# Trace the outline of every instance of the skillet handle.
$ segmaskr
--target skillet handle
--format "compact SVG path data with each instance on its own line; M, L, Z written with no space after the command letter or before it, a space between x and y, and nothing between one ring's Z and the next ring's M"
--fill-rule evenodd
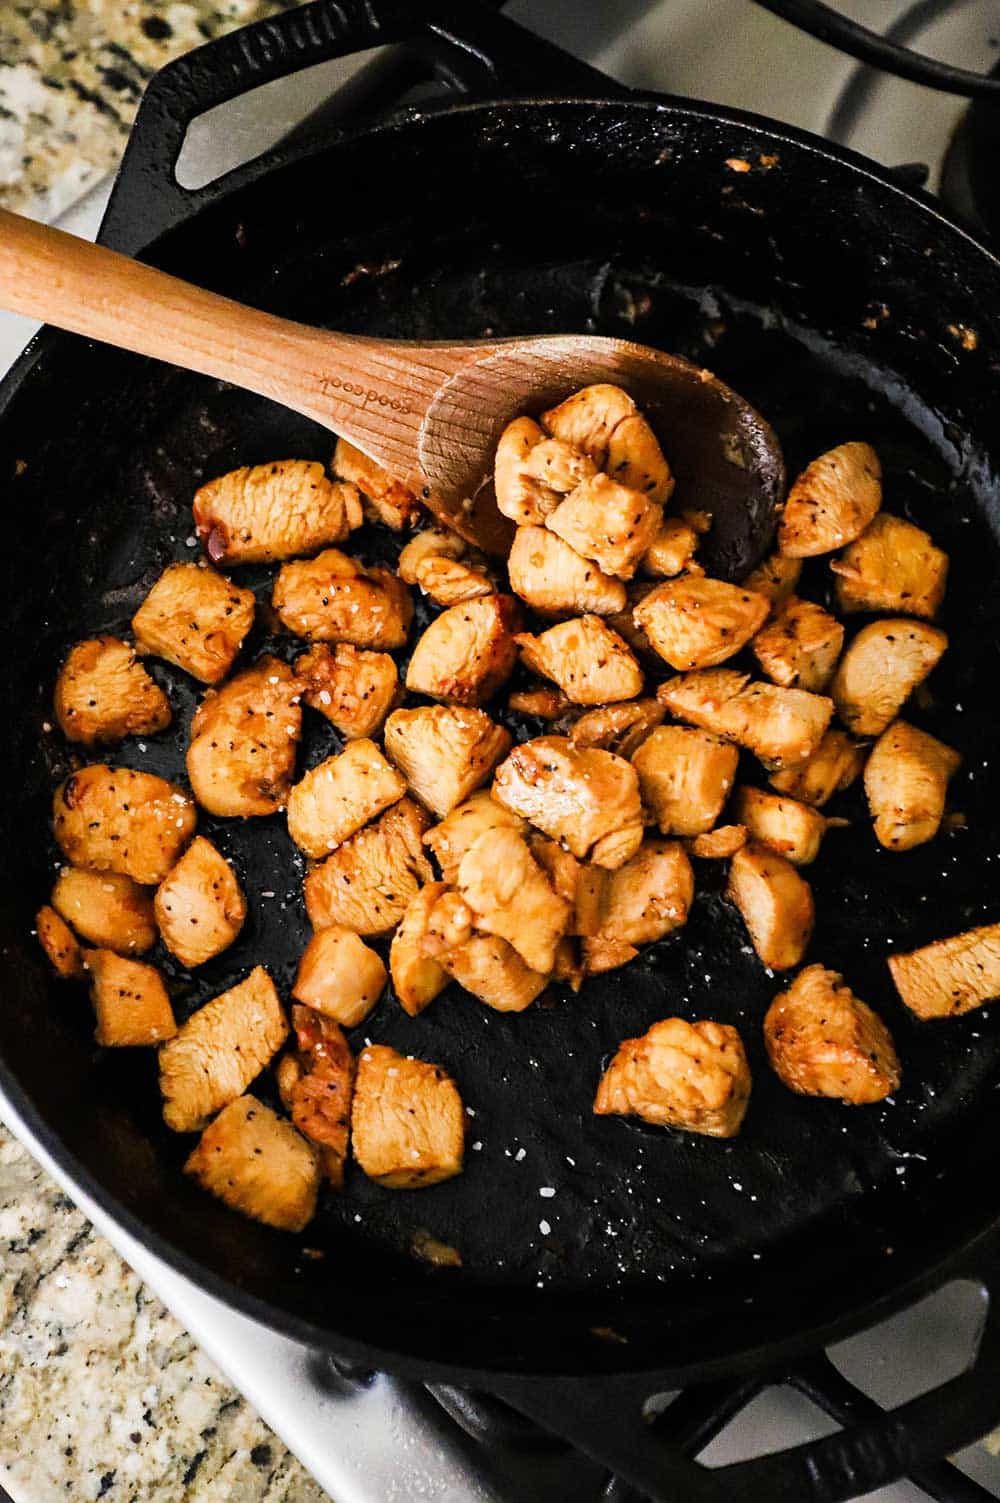
M145 90L99 234L101 243L132 255L229 189L294 155L296 148L281 144L197 190L184 189L177 180L175 169L190 123L202 113L260 86L314 65L379 47L407 44L428 74L463 94L497 98L523 95L605 97L627 93L619 85L476 0L317 0L245 27L185 54L159 71ZM355 97L351 113L359 113Z

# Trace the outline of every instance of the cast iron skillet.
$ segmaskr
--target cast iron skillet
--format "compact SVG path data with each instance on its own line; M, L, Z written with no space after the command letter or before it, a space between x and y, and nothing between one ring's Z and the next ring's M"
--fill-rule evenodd
M884 458L887 506L928 526L953 559L945 620L953 645L915 717L966 755L952 795L967 827L903 857L876 850L857 791L831 809L861 823L829 838L814 877L819 921L809 957L837 968L891 1023L904 1063L904 1085L891 1103L858 1110L792 1097L766 1068L758 1023L778 983L764 974L708 867L689 926L629 967L513 1018L489 1012L453 988L415 1021L388 998L357 1032L446 1064L474 1113L465 1175L420 1194L388 1194L355 1174L298 1241L243 1220L206 1197L178 1172L189 1145L162 1128L152 1052L96 1051L84 994L51 983L30 931L56 855L41 834L66 751L46 727L53 674L68 641L97 630L120 629L166 562L191 556L190 495L204 477L283 453L328 458L328 435L258 399L50 331L37 340L0 391L0 471L5 489L0 591L5 617L1 766L7 789L0 873L0 1056L4 1091L75 1181L159 1254L225 1300L294 1335L379 1367L495 1390L660 1498L838 1499L872 1487L979 1434L997 1417L1000 1325L991 1301L975 1368L887 1419L783 1454L711 1473L664 1447L640 1416L646 1395L732 1372L777 1368L793 1354L844 1334L946 1279L963 1275L995 1287L1000 1163L1000 1033L990 1008L944 1025L916 1025L896 999L884 955L1000 916L993 888L1000 818L991 778L997 750L997 363L1000 346L1000 265L934 207L867 162L776 124L696 103L632 97L472 4L419 21L402 1L320 2L206 48L168 69L149 87L102 236L196 281L289 315L352 329L419 338L585 329L632 336L709 364L777 424L791 468L842 438L870 438ZM334 55L412 36L448 76L508 98L412 111L279 150L193 195L177 187L171 169L190 118L251 85ZM593 1084L615 1044L669 1013L735 1021L747 1042L756 1085L742 1136L724 1144L591 1117ZM252 897L252 917L237 945L192 977L169 966L181 1017L263 959L286 988L307 931L294 859L281 821L203 821L202 827L235 862ZM178 734L124 745L112 760L181 776L184 727L197 691L181 672L154 665L175 705ZM418 1229L461 1247L464 1269L434 1272L407 1254ZM313 723L304 752L309 766L337 744ZM389 546L374 532L358 540L365 559ZM265 593L267 574L240 573Z

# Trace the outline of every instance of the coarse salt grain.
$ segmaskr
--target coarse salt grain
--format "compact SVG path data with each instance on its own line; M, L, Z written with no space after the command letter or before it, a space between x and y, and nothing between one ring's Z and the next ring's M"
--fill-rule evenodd
M547 1220L543 1219L539 1222L539 1229L542 1234L546 1236L550 1234L551 1230L550 1224Z
M521 1162L526 1156L526 1150L522 1147L517 1152L514 1157L516 1162Z
M554 1197L556 1193L555 1188L547 1186L543 1187L540 1187L539 1192L540 1197L548 1199Z

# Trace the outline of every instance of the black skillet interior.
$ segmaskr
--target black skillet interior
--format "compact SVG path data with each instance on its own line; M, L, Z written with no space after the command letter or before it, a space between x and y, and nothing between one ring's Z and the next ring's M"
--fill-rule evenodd
M0 767L8 792L0 873L4 1077L45 1138L148 1242L263 1318L332 1345L345 1340L466 1369L689 1368L859 1312L872 1299L915 1278L995 1217L1000 1134L1000 1021L990 1008L946 1025L916 1025L893 994L884 956L999 915L996 676L999 643L995 401L1000 302L997 264L911 196L806 142L698 108L611 102L472 106L377 130L292 161L165 239L154 258L189 278L293 316L350 330L417 338L586 330L631 337L702 361L745 395L778 427L791 469L847 437L872 440L884 460L886 507L928 527L953 560L944 620L952 645L915 719L964 753L950 801L965 825L908 856L878 850L855 791L828 809L853 821L829 834L811 878L819 917L809 958L837 968L890 1022L904 1062L904 1084L891 1102L861 1110L792 1096L770 1074L759 1022L780 981L764 973L721 889L719 865L699 864L697 901L688 926L624 970L588 982L578 998L555 991L522 1016L497 1015L452 988L414 1021L388 996L356 1033L445 1064L471 1110L467 1167L461 1178L422 1193L386 1193L352 1170L344 1196L324 1195L318 1217L300 1240L248 1223L205 1197L179 1171L191 1143L162 1128L153 1053L96 1050L85 993L50 982L30 930L56 858L45 833L50 789L67 767L66 749L49 725L52 676L69 641L98 630L121 630L163 565L195 555L189 504L197 483L231 467L286 454L328 459L329 435L262 400L67 337L48 334L29 377L10 391L0 430L5 522L0 574L5 630ZM755 1088L742 1135L724 1143L592 1117L590 1106L600 1067L620 1040L671 1014L735 1022L749 1051ZM181 1017L263 960L286 993L307 933L297 858L279 818L242 824L202 817L201 826L234 861L251 899L251 916L236 946L192 976L162 957ZM185 729L198 689L181 671L153 664L175 707L174 729L157 739L127 741L109 760L182 778ZM407 1252L420 1228L461 1249L462 1271L430 1272ZM309 712L302 767L337 749L333 732ZM368 530L355 550L367 561L393 552L389 538ZM244 655L296 646L258 625ZM807 569L807 591L823 599L828 575L822 562ZM267 598L268 571L240 571ZM592 1335L612 1327L629 1345Z

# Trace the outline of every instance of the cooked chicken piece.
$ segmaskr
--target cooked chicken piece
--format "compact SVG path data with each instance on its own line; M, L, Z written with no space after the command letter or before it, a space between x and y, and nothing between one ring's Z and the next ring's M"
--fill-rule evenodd
M848 442L832 449L810 463L794 482L789 493L779 525L778 539L780 552L791 557L810 557L833 551L856 539L871 522L881 505L881 467L876 453L866 442Z
M615 427L608 441L605 468L608 475L618 482L638 491L657 504L663 505L673 493L675 483L658 441L643 415L636 413L622 419Z
M627 964L640 953L637 947L617 941L612 941L585 937L581 942L583 973L585 977L606 973L611 970L619 968Z
M197 836L157 890L155 898L155 912L164 944L185 966L192 967L203 964L233 943L241 931L247 912L247 902L233 868L212 843L203 837Z
M402 1008L411 1016L417 1016L448 984L448 974L434 958L425 954L423 946L434 904L448 891L446 883L429 882L413 897L393 937L390 949L390 972L395 993Z
M111 635L81 641L71 651L62 666L55 686L54 705L56 718L66 738L89 746L116 741L133 734L152 735L164 729L171 721L170 704L162 689L154 682L137 658L135 648Z
M146 886L161 882L193 834L197 817L192 799L177 786L153 775L126 768L113 769L104 764L92 764L69 776L56 790L54 801L54 834L70 864L98 871L119 872Z
M359 648L389 650L405 646L414 608L408 588L392 571L384 568L367 568L337 549L329 548L310 560L286 564L280 569L272 591L272 605L284 626L294 634L315 641L350 643Z
M795 765L808 759L819 746L831 718L833 705L829 698L748 679L748 675L730 669L715 668L682 675L668 680L658 688L657 697L676 717L728 738L751 750L768 766L777 768Z
M687 574L659 585L641 602L634 612L636 623L646 634L656 652L673 667L683 671L714 666L726 660L740 650L761 627L768 613L768 603L762 596L737 586L703 576Z
M817 964L802 970L788 990L775 998L764 1019L764 1039L772 1066L785 1085L799 1094L832 1098L857 1106L883 1100L901 1085L901 1068L889 1031L880 1017L851 991L840 974Z
M438 895L429 907L421 946L424 954L442 961L453 950L467 943L473 936L473 912L458 893L445 885L445 890Z
M636 1115L653 1124L673 1127L716 1137L736 1136L747 1108L751 1087L750 1069L740 1036L732 1026L702 1019L691 1023L677 1017L655 1023L643 1037L624 1041L601 1080L593 1107L596 1114Z
M398 673L395 662L388 654L357 649L352 644L342 643L332 647L318 643L296 659L294 672L304 685L303 698L305 703L323 715L345 739L373 736L380 730L399 695Z
M935 616L944 596L949 562L947 554L935 546L929 533L903 519L882 511L869 526L830 566L834 572L838 604L843 611L895 612L931 619Z
M669 725L655 729L632 756L632 763L638 773L642 801L663 834L693 836L708 832L716 822L733 786L739 761L738 747L716 735L691 726Z
M865 748L839 729L831 729L826 732L811 757L773 773L768 780L776 790L816 807L822 806L836 793L844 790L854 782L863 769L867 753Z
M944 1018L964 1014L1000 996L1000 924L991 924L938 940L909 953L889 955L887 961L894 983L904 1003L920 1019Z
M546 519L546 525L580 554L593 560L606 574L625 580L632 578L640 560L652 544L658 533L662 519L662 510L640 492L619 483L602 474L598 474L577 486Z
M554 533L541 526L522 526L517 529L508 560L511 589L532 608L544 615L574 615L584 612L604 615L623 610L626 604L626 590L622 582L606 574L591 560L584 557Z
M934 627L911 619L898 617L879 620L863 628L846 649L830 688L838 715L848 729L860 736L879 736L896 716L915 688L927 678L947 648L948 639L945 633Z
M472 912L475 930L507 939L530 968L542 974L553 971L557 946L570 924L572 905L555 893L544 870L533 857L525 840L513 830L498 828L482 834L462 857L457 880L458 893Z
M818 854L828 821L816 809L795 799L748 786L737 789L733 804L732 815L745 826L753 840L784 857L796 866L811 864Z
M447 609L432 621L418 640L407 668L406 685L412 691L457 704L478 706L490 699L510 675L517 661L517 648L513 633L518 629L519 613L516 602L509 596L492 594L487 597Z
M775 609L793 594L797 586L802 568L801 560L776 553L764 559L743 582L743 588L763 595Z
M655 698L646 698L623 704L608 705L587 712L576 720L569 732L569 739L577 746L594 746L608 750L629 760L635 751L665 718L665 711Z
M796 687L812 692L823 692L832 677L843 646L844 628L832 615L813 602L792 596L776 609L772 619L758 631L750 646L766 676L783 687Z
M659 672L661 661L644 630L635 623L634 611L657 586L651 581L632 582L626 589L626 608L622 611L612 613L606 617L607 624L625 640L639 659Z
M692 567L699 535L688 523L677 517L665 517L654 540L640 562L641 571L654 577L671 578Z
M522 660L533 671L555 681L572 703L584 705L604 705L632 699L643 690L643 674L626 642L596 615L586 615L551 627L536 637L528 633L517 634L514 639L520 649Z
M642 836L642 814L636 770L624 759L597 748L577 747L565 737L547 736L517 745L496 772L493 788L494 797L507 808L523 816L551 837L564 841L572 853L581 858L589 855L594 864L612 869L623 864L638 849Z
M320 1161L332 1187L342 1189L349 1141L350 1117L355 1065L349 1045L339 1024L308 1007L297 1004L292 1007L292 1025L296 1036L297 1052L283 1057L278 1066L279 1086L283 1101L296 1128L319 1149Z
M569 933L575 933L575 917L581 873L584 869L583 864L559 843L536 831L532 831L525 836L532 856L545 873L552 891L569 905L571 911L569 917ZM599 872L602 882L605 875L604 869L592 868L594 872Z
M511 692L508 697L507 706L509 711L549 721L555 721L563 718L573 711L573 707L565 696L553 686L535 683L527 689Z
M84 941L98 949L108 949L124 955L138 955L148 950L156 943L157 931L152 895L128 876L108 871L100 872L71 867L62 867L52 891L50 904Z
M549 977L528 967L516 950L503 938L491 935L473 934L462 943L443 948L436 958L452 979L473 996L497 1012L522 1012L538 997L548 984Z
M424 564L433 559L442 559L454 561L462 560L469 553L469 547L459 535L444 527L428 526L414 534L400 552L397 562L397 568L400 578L409 585L417 585L419 581L419 571Z
M385 747L388 755L404 775L412 791L436 816L445 817L487 779L511 746L511 733L493 722L485 711L469 707L435 705L394 711L385 725Z
M53 908L45 905L38 912L35 920L37 937L56 975L61 979L84 979L85 973L82 954L78 941L67 924Z
M338 438L331 464L332 474L339 480L354 486L360 493L364 513L373 520L382 523L394 531L402 531L417 525L421 516L421 505L413 491L401 482L392 478L383 468L343 438Z
M217 684L227 675L254 621L255 599L252 591L238 587L211 568L193 563L175 563L164 570L131 620L139 651L169 661L206 684Z
M344 540L363 520L360 496L353 485L329 480L319 462L293 459L234 470L202 486L195 495L193 510L197 533L213 563L237 564L278 561L316 552L325 546Z
M637 408L632 398L621 388L611 384L599 383L582 388L558 405L542 414L542 424L549 433L587 455L597 467L602 469L607 465L609 444L618 425L636 414Z
M303 886L308 916L315 930L340 925L365 936L389 933L400 922L412 897L434 874L422 850L421 838L429 822L422 808L406 797L386 811L375 823L362 829L306 875Z
M84 964L91 980L91 994L97 1021L95 1037L98 1044L109 1047L149 1046L171 1039L177 1031L170 1000L159 972L153 966L123 957L108 949L100 948L83 951Z
M901 720L895 720L872 748L865 770L864 785L874 823L875 834L881 845L892 850L908 850L927 842L937 835L943 815L948 783L961 764L961 754L932 736Z
M285 1041L289 1029L274 983L265 968L258 965L244 980L203 1005L186 1020L177 1033L160 1051L160 1086L164 1101L163 1114L167 1126L178 1132L199 1130L218 1110L242 1094Z
M744 824L732 824L717 827L713 830L694 837L687 842L690 854L700 859L728 859L747 843L748 831Z
M430 848L440 867L444 881L451 884L455 881L462 857L484 833L503 828L522 834L528 828L525 821L493 799L488 789L472 793L464 802L459 804L437 825L424 836L424 844Z
M615 872L603 874L598 891L597 926L585 925L591 932L588 937L601 942L638 946L662 939L686 923L694 894L694 880L689 858L680 842L653 838L643 843L636 855Z
M749 842L733 855L730 867L727 895L740 911L755 949L763 964L770 970L787 970L799 964L809 943L814 923L814 904L810 886L786 858L755 842Z
M397 566L400 577L408 584L418 586L441 606L450 606L495 593L495 586L489 576L485 558L469 548L456 534L440 528L429 528L416 534L400 553Z
M242 1096L228 1105L206 1129L183 1167L207 1191L246 1216L285 1231L301 1233L315 1213L320 1176L317 1152L293 1125L252 1096Z
M404 778L387 761L373 741L362 738L350 741L342 753L328 758L307 773L290 791L287 804L289 834L302 851L313 860L327 855L363 826L405 795L407 788Z
M494 489L499 510L520 525L541 524L559 503L563 496L597 471L594 463L575 447L561 440L548 438L538 424L528 417L521 417L509 424L501 435L497 448L494 467Z
M574 912L572 932L579 936L592 938L598 934L603 921L602 905L604 900L608 875L606 870L589 863L579 863L575 877Z
M359 1055L351 1118L354 1157L367 1176L387 1188L400 1189L427 1187L453 1177L462 1171L466 1115L457 1087L442 1067L402 1055L387 1046L370 1045Z
M252 667L239 673L221 688L207 691L192 719L186 767L198 803L213 814L224 817L267 816L284 807L293 781L297 746L302 730L301 684L286 663L267 655Z
M347 1028L353 1028L365 1018L377 1003L385 987L387 972L381 957L354 932L337 925L316 931L310 940L300 960L292 993L296 999Z

